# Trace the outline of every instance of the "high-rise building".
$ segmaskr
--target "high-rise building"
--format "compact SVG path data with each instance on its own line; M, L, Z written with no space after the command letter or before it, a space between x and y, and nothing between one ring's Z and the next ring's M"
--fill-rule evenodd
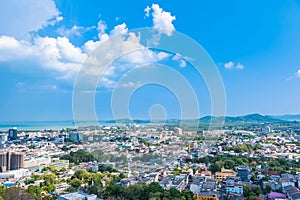
M9 170L17 170L23 168L24 168L24 154L22 153L11 153L10 163L10 167Z
M14 140L18 139L18 133L17 128L12 128L14 129L9 129L8 134L8 139L10 140Z
M24 159L25 161L24 153L17 152L13 152L7 151L9 152L0 152L0 170L1 172L5 172L9 170L17 170L23 168L24 168Z
M3 144L7 141L8 137L6 133L0 133L0 144Z
M241 181L248 181L249 177L249 168L246 166L240 166L238 167L237 168L237 176L240 177Z
M0 170L1 172L5 172L7 169L7 153L5 152L0 152Z
M81 143L83 140L83 133L79 132L73 132L69 134L69 137L70 141L74 142L75 143Z

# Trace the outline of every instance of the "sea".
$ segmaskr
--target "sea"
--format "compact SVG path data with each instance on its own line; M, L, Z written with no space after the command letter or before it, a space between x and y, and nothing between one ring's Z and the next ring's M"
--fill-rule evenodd
M83 122L77 123L75 124L73 120L69 120L65 121L42 121L14 122L0 122L0 130L3 131L13 128L17 128L19 130L43 130L47 129L48 130L50 129L57 130L65 128L74 128L90 126L94 126L98 125L103 126L113 126L116 124L112 123L108 123L103 121L99 122Z

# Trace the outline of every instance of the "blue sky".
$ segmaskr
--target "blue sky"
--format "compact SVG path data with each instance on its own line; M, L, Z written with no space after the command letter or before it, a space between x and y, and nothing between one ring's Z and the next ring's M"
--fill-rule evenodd
M146 27L155 27L161 30L161 34L170 37L177 31L191 37L203 47L215 62L223 81L226 93L226 115L241 115L250 113L275 114L300 113L300 0L287 0L261 1L257 0L247 1L230 0L226 1L194 1L190 0L166 1L106 1L92 0L88 1L54 0L5 0L0 2L0 121L66 120L72 119L72 95L74 81L84 62L97 46L119 34L129 34L131 29ZM156 50L146 50L142 52L126 56L115 61L105 75L95 95L95 108L99 119L113 119L111 111L111 98L113 90L122 76L144 63L161 63L174 69L189 81L199 101L199 112L201 116L211 114L211 98L202 77L196 74L187 58L176 57L176 52L160 52ZM166 118L180 118L180 102L170 89L155 84L137 88L129 100L129 108L132 118L149 118L149 110L153 111L152 115L158 117L166 114ZM124 87L134 86L134 81L129 81Z

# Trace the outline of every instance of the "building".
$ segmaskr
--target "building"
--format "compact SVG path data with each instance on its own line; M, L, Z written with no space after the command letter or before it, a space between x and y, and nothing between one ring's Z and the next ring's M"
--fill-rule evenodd
M71 142L78 143L84 142L83 141L83 133L79 132L73 132L69 134L69 138Z
M249 179L249 168L246 166L240 166L238 167L237 168L237 176L240 177L241 181L248 181Z
M268 195L268 199L271 200L281 200L282 198L282 200L286 199L286 195L282 194L283 193L270 192Z
M24 153L15 152L11 152L9 151L7 152L0 152L0 170L1 172L5 172L11 170L16 170L24 168L24 162L25 158Z
M218 200L218 194L214 192L201 192L196 196L196 200Z
M12 128L14 129L9 129L8 134L8 140L17 140L18 138L18 133L17 128Z
M220 182L223 180L224 180L228 177L230 176L234 176L234 173L228 173L220 172L216 172L215 175L217 181Z
M19 153L9 152L10 156L10 167L9 165L8 170L16 170L24 168L24 155L23 153Z
M88 194L78 191L79 192L75 192L61 195L58 197L58 200L101 200L94 194L88 195Z
M37 157L32 157L28 158L25 160L25 164L24 168L32 168L42 166L47 166L51 164L51 157L47 155L43 156Z
M289 185L283 188L284 193L287 195L287 196L289 200L300 200L300 193L299 189L294 186Z
M1 133L0 136L0 143L3 144L8 140L8 135L5 133Z
M17 179L30 176L31 174L28 169L19 169L17 170L13 170L8 172L4 172L0 173L0 179L2 180Z
M177 127L177 128L174 129L175 133L175 134L180 135L182 135L183 132L182 129Z
M291 186L295 186L296 181L297 182L296 178L291 174L285 173L281 175L282 179L281 180L282 188L283 188L290 185Z
M241 194L242 196L243 192L243 185L241 184L234 184L232 185L226 185L226 193L230 193Z

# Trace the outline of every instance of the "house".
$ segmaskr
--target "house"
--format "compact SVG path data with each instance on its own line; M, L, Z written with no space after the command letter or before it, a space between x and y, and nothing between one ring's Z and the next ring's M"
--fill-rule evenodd
M281 175L282 179L281 180L282 188L283 188L290 185L291 186L295 186L296 181L296 177L295 179L294 175L286 173Z
M232 193L239 194L243 194L243 185L241 184L234 184L230 185L226 185L225 190L226 188L226 193Z
M287 195L287 196L289 200L300 200L300 190L294 186L289 185L283 188L284 193Z
M218 200L218 194L215 192L199 192L196 197L196 200Z

